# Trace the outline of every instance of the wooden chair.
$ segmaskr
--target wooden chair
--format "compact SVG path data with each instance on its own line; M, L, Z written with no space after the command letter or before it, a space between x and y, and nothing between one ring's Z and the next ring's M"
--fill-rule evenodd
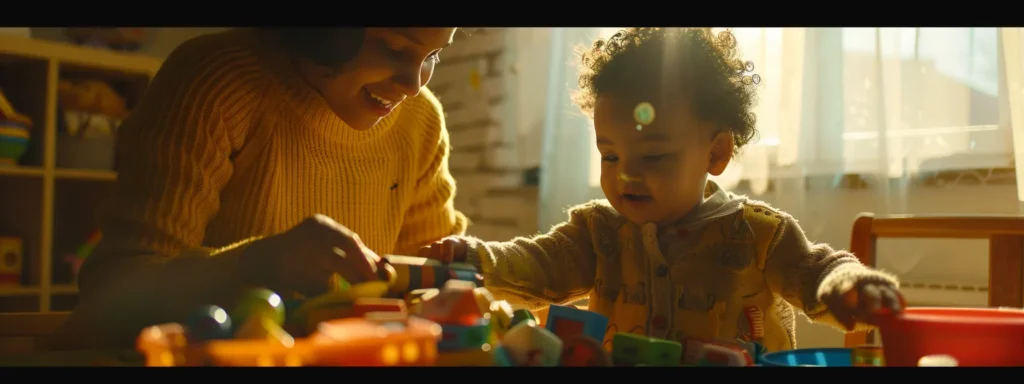
M70 312L59 312L55 313L8 313L0 314L0 355L16 355L37 353L45 350L49 339L66 320Z
M896 238L942 238L989 239L989 275L988 304L992 307L1024 307L1024 216L999 215L951 216L933 216L905 215L877 217L870 213L862 213L855 220L852 231L850 251L855 254L863 264L874 267L876 262L875 252L876 242L879 237ZM852 347L866 343L868 339L868 332L848 332L845 338L845 347Z

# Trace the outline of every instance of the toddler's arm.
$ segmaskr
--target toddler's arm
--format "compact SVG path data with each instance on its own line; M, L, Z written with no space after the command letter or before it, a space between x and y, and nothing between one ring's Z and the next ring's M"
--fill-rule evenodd
M484 241L469 237L460 237L468 243L467 262L476 266L483 276L485 286L500 298L535 309L551 303L563 304L585 298L593 288L596 271L596 259L592 241L593 220L598 214L593 202L572 208L569 213L569 220L553 227L548 233L528 237L518 237L506 242Z
M770 251L764 270L770 287L775 292L779 293L789 302L802 310L813 321L825 323L843 328L823 301L824 297L836 293L843 293L853 288L858 284L869 282L898 286L898 281L895 276L865 266L852 254L844 250L835 250L825 243L811 243L794 218L785 214L779 214L784 219L775 238L775 245ZM869 325L858 323L856 330L870 329Z

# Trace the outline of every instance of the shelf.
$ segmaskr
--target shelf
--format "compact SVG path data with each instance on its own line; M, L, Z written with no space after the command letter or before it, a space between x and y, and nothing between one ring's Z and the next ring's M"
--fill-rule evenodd
M0 166L0 177L10 176L13 177L44 177L44 170L42 167L34 166L24 166L8 167Z
M113 150L113 145L89 147L84 157L75 152L66 158L61 155L66 149L61 137L63 117L59 115L58 83L63 80L104 80L124 98L129 110L135 105L164 61L159 58L0 34L0 88L15 109L32 120L28 149L16 166L0 167L0 236L21 239L23 249L20 286L0 287L0 313L69 311L76 305L78 292L70 266L64 260L64 255L75 252L97 226L96 211L113 191L117 175L109 158L99 162Z
M105 181L115 181L117 177L117 173L114 171L96 170L75 169L55 169L55 177L59 179L73 179L82 180Z

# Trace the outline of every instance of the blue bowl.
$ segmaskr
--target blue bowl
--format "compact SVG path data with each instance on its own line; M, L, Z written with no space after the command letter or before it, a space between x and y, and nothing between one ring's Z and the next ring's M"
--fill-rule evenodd
M800 349L767 353L761 356L760 363L764 366L781 366L790 367L803 366L826 367L847 367L851 366L852 349L844 348L820 348L816 349Z

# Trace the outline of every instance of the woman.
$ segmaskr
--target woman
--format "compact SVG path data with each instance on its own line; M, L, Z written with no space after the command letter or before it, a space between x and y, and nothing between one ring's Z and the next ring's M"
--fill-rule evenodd
M448 170L449 143L440 103L426 88L442 50L452 42L455 28L299 28L295 29L240 29L193 39L182 44L167 59L140 102L120 128L118 139L119 176L115 196L99 213L104 238L80 271L80 303L56 341L66 347L131 346L143 326L179 320L202 305L230 306L247 287L257 286L310 296L325 292L333 273L353 282L377 278L378 253L415 254L419 248L445 236L464 233L467 219L453 208L454 182Z

